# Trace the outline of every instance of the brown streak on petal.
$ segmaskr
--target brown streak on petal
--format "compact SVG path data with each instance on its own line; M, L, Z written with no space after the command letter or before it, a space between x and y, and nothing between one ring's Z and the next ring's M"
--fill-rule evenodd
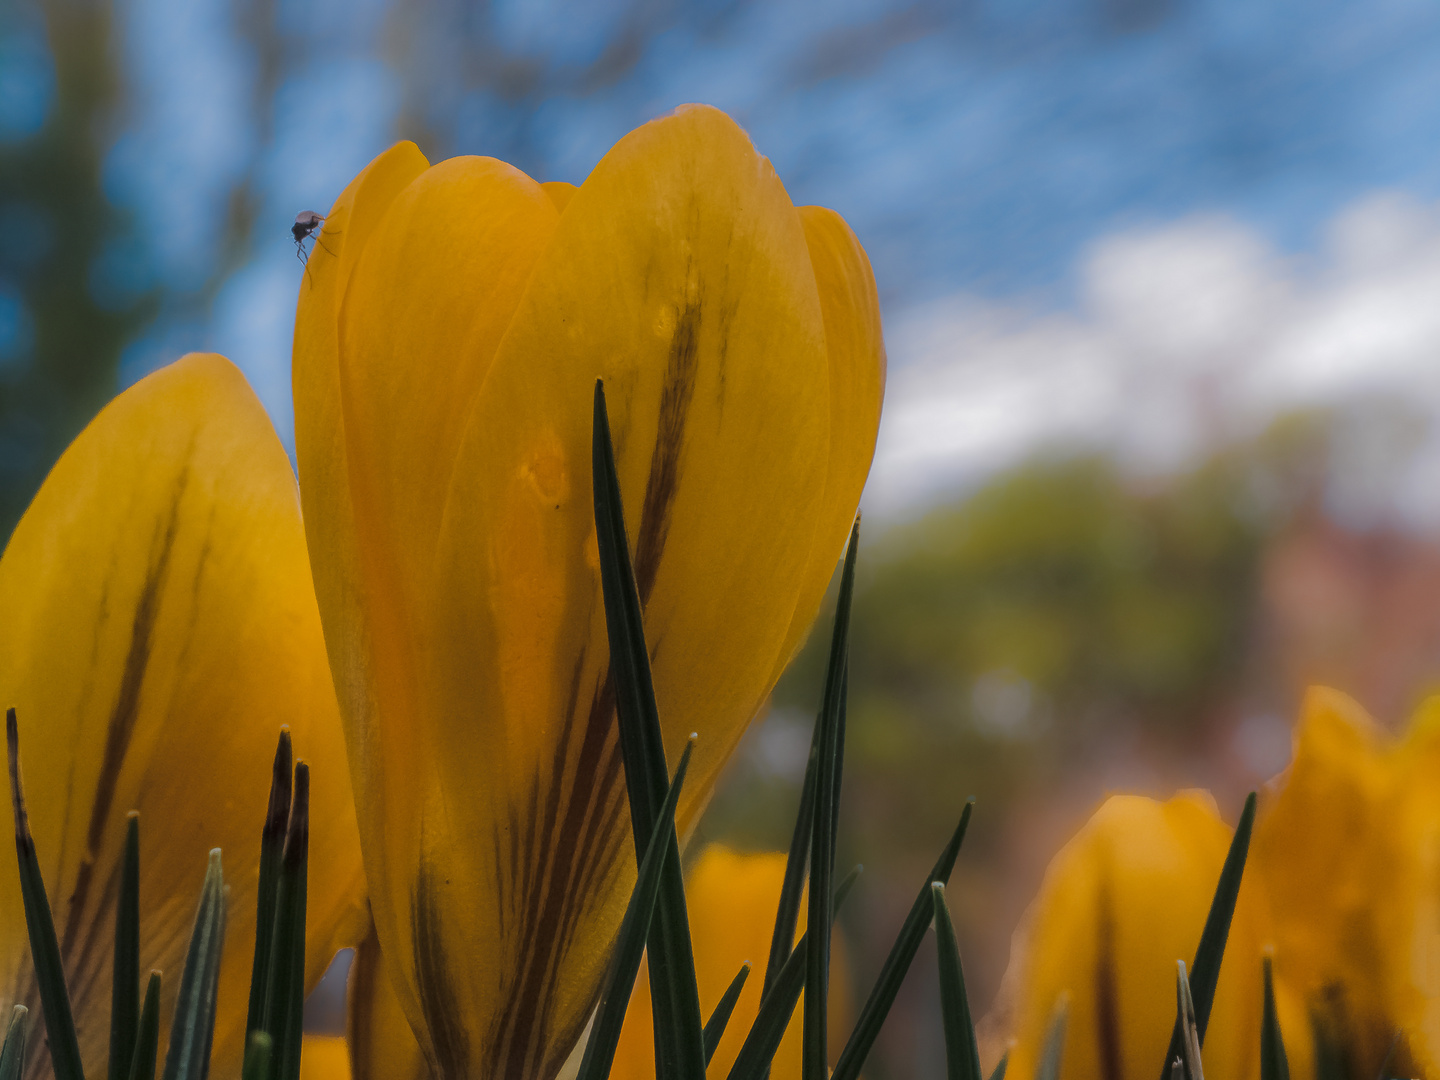
M657 433L651 460L636 546L635 577L642 609L646 606L654 585L670 522L670 512L678 486L680 459L683 448L686 418L696 386L701 310L699 302L689 302L679 315L672 341L661 400Z
M152 637L170 564L179 523L179 512L188 484L188 465L180 474L176 482L169 514L157 553L149 568L134 610L130 639L121 682L107 727L105 747L86 835L86 849L67 908L65 927L61 942L62 953L68 961L84 916L88 891L114 797L119 776L139 714L141 692L149 660Z
M422 861L412 899L412 944L416 959L416 975L420 1000L434 1055L432 1068L439 1080L465 1080L468 1076L469 1045L448 967L448 960L442 938L431 867Z

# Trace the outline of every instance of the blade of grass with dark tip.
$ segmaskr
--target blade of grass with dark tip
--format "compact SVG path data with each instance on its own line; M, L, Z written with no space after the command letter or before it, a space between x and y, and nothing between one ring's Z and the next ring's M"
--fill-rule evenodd
M663 865L670 851L669 838L673 831L674 814L695 741L692 735L683 753L668 794L639 864L636 881L618 934L615 954L602 998L595 1015L576 1080L604 1080L609 1075L646 943L661 884Z
M263 1031L258 1030L250 1033L246 1048L242 1073L242 1080L268 1080L273 1054L273 1042L268 1034Z
M807 877L809 848L813 822L816 773L823 714L817 711L797 815L788 855L762 987L762 995L768 994L791 952L798 921L798 913Z
M132 1058L127 1075L128 1080L154 1080L158 1056L160 996L162 980L160 971L151 971L143 1006L141 1011Z
M303 760L295 765L293 793L285 843L278 875L275 925L272 940L263 1028L272 1040L271 1071L276 1080L299 1080L303 1019L305 937L308 882L309 807L309 767Z
M1057 1004L1047 1032L1041 1057L1035 1072L1035 1080L1059 1080L1062 1062L1068 1015L1068 997L1063 994Z
M643 627L641 605L631 562L602 384L596 381L592 436L592 479L598 553L621 750L637 857L649 837L668 786L668 772ZM678 845L672 832L647 948L654 1023L657 1080L705 1080L703 1030Z
M1008 1066L1010 1051L1007 1049L1002 1055L999 1061L989 1076L988 1080L1004 1080Z
M831 1080L856 1080L933 918L933 902L930 886L935 882L948 883L968 826L974 803L972 799L967 801L956 829L917 895L834 1069Z
M1198 1038L1202 1047L1215 994L1222 960L1246 862L1256 809L1256 792L1251 792L1247 797L1221 872L1191 968L1189 984L1194 1000ZM1162 1069L1161 1080L1167 1080L1170 1062L1183 1054L1182 1035L1177 1017Z
M292 795L293 754L291 736L287 727L282 726L272 768L272 780L266 817L262 830L260 851L255 945L247 1017L247 1034L262 1028L273 937L279 873L287 831Z
M18 729L15 709L7 710L7 748L20 884L24 911L55 1080L84 1080L77 1036L51 911L29 825L20 773Z
M176 1001L164 1071L164 1080L205 1080L208 1073L215 1020L218 981L226 918L226 897L220 849L210 851L209 862Z
M731 1016L751 970L751 965L746 961L741 967L706 1022L704 1030L704 1038L707 1068L712 1059L716 1049L727 1028Z
M965 986L958 942L945 898L945 886L938 882L931 884L934 907L934 920L939 967L940 996L949 1080L981 1080L979 1053Z
M1263 993L1263 1012L1262 1016L1260 1080L1289 1080L1289 1068L1279 1024L1274 992L1271 956L1266 955L1262 961Z
M1203 1080L1203 1065L1193 997L1184 962L1177 960L1176 994L1177 1008L1177 1021L1182 1033L1182 1049L1181 1058L1187 1080Z
M128 816L120 888L117 904L114 953L108 1080L126 1080L131 1066L140 1011L139 962L139 846L138 814L132 810Z
M0 1049L0 1080L20 1080L24 1068L27 1037L27 1017L28 1011L24 1005L16 1005L13 1010L3 1045Z
M848 642L859 526L857 518L850 535L836 608L821 711L819 750L817 762L814 818L811 835L808 910L808 948L803 1011L802 1077L806 1080L828 1080L828 985L830 942L830 910L839 791L838 776L843 752L839 740L848 664Z

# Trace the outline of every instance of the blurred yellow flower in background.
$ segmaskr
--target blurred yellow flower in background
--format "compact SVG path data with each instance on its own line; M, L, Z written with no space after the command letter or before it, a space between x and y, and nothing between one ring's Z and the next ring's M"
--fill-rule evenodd
M593 383L604 378L661 716L673 762L688 732L700 735L678 816L683 830L697 819L722 765L808 630L846 539L873 453L885 372L877 296L867 259L846 224L830 210L794 207L770 165L725 114L690 106L626 135L580 186L541 184L495 159L457 158L431 166L412 144L400 144L373 161L331 208L302 286L293 352L297 455L314 576L347 737L375 925L398 998L439 1076L546 1080L567 1056L594 1002L635 871L613 711L589 483Z
M1003 992L1013 995L1012 1031L1015 1040L1007 1074L1025 1080L1033 1078L1060 995L1069 995L1061 1076L1073 1080L1097 1076L1106 1080L1154 1080L1160 1076L1175 1017L1175 959L1192 960L1230 842L1230 833L1206 794L1186 791L1163 803L1133 795L1111 796L1049 865L1039 894L1020 931ZM1239 1078L1258 1070L1261 1009L1260 967L1252 929L1236 914L1205 1042L1206 1077Z
M745 1037L758 1014L764 975L785 870L786 854L776 852L742 854L719 844L705 847L686 874L686 888L702 1014L708 1018L744 962L752 969L706 1073L713 1080L724 1080L735 1061ZM648 974L643 965L626 1016L610 1080L651 1080L655 1077L653 1031ZM851 995L848 962L842 936L833 935L828 1005L831 1061L839 1054L851 1024ZM777 1080L800 1080L802 1051L802 1010L797 1007L773 1060L771 1074ZM804 932L808 906L802 898L795 940Z
M142 380L104 408L59 459L10 539L0 563L0 694L17 709L31 826L54 915L87 1073L103 1074L108 1040L115 913L128 810L140 810L141 967L164 970L162 1033L167 1031L210 848L223 847L230 898L214 1048L216 1074L239 1075L255 929L259 842L279 728L289 724L297 754L312 765L310 854L322 871L311 876L307 920L306 988L317 980L337 950L363 933L364 886L341 729L311 583L294 477L284 449L241 373L221 356L191 355ZM40 1017L15 861L0 858L0 975L6 1002L24 1002ZM49 1072L48 1056L36 1051L27 1062L31 1077Z

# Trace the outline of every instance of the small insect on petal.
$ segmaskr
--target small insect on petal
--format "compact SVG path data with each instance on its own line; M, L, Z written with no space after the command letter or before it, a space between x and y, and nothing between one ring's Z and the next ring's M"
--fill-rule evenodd
M306 262L304 244L305 240L315 237L316 233L321 227L325 219L323 215L311 210L306 210L297 214L292 229L292 237L297 247L297 256L302 262Z

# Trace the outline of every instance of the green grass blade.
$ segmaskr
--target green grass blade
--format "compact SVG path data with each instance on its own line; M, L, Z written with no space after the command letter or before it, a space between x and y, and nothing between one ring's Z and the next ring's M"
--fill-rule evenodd
M308 881L309 809L309 767L303 760L295 765L293 792L285 842L278 875L275 910L275 927L273 932L262 1030L272 1039L271 1073L278 1080L299 1080L303 1020L305 933Z
M661 728L654 695L639 598L630 555L602 385L596 381L592 450L593 491L599 559L621 749L637 857L648 841L669 784ZM655 1032L657 1080L705 1080L703 1030L677 841L671 838L647 948Z
M1289 1068L1279 1024L1273 985L1272 958L1267 955L1262 960L1263 988L1263 1013L1262 1018L1260 1080L1290 1080Z
M1221 964L1246 862L1256 809L1256 794L1252 791L1247 798L1224 863L1190 972L1189 984L1193 997L1198 1037L1202 1047L1218 981ZM1184 1054L1180 1024L1177 1018L1161 1072L1161 1080L1168 1080L1171 1062Z
M164 1080L205 1080L208 1073L215 1018L219 970L224 939L226 915L226 894L219 848L211 853L176 1002L164 1072Z
M833 628L821 713L813 823L811 836L808 911L808 947L803 1015L802 1077L806 1080L828 1080L828 986L830 943L830 900L833 889L833 871L842 748L840 743L841 709L847 675L849 624L858 542L858 518L852 529L846 555Z
M126 1080L131 1066L140 1011L139 964L139 841L138 814L132 810L128 818L119 895L117 903L113 971L109 1066L109 1080Z
M1180 1057L1187 1080L1204 1080L1200 1041L1193 997L1184 962L1178 960L1176 983L1177 1022L1182 1034L1182 1048Z
M282 726L272 768L272 781L266 818L262 830L260 849L256 933L247 1017L247 1034L262 1028L274 929L279 876L292 798L293 751L289 729Z
M791 953L798 921L798 913L806 881L810 841L813 827L815 786L823 712L817 711L810 750L782 885L762 987L762 996L769 993Z
M18 727L15 709L7 710L7 748L20 884L25 917L45 1024L55 1080L84 1080L77 1035L52 915L29 825L20 773Z
M20 1080L24 1069L27 1037L27 1020L28 1010L21 1004L14 1007L3 1045L0 1049L0 1080Z
M930 887L933 882L948 883L968 826L974 804L972 800L967 801L956 829L920 890L887 958L833 1071L832 1080L856 1080L933 918L933 900Z
M605 1080L610 1071L646 943L663 876L663 865L669 855L674 815L695 741L693 735L682 756L668 794L639 864L636 881L620 928L610 974L591 1029L576 1080Z
M138 1024L132 1059L127 1075L129 1080L154 1080L158 1056L160 997L162 982L161 973L153 970L150 975L143 1006Z
M1041 1057L1035 1072L1035 1080L1059 1080L1061 1068L1068 1015L1068 996L1062 994L1057 1004L1048 1029Z
M716 1050L726 1030L733 1011L751 970L751 965L747 961L741 967L706 1022L704 1030L704 1038L707 1068Z
M273 1041L262 1029L250 1033L246 1048L242 1073L242 1080L269 1080L273 1054Z
M938 882L931 884L934 905L934 919L939 966L940 996L949 1080L981 1080L979 1052L965 986L958 942L945 898L945 886Z
M1008 1066L1010 1051L1007 1049L1002 1055L999 1061L987 1080L1004 1080Z
M766 1074L788 1026L804 986L806 971L806 933L782 968L771 990L763 997L755 1020L728 1075L728 1080L758 1080Z

